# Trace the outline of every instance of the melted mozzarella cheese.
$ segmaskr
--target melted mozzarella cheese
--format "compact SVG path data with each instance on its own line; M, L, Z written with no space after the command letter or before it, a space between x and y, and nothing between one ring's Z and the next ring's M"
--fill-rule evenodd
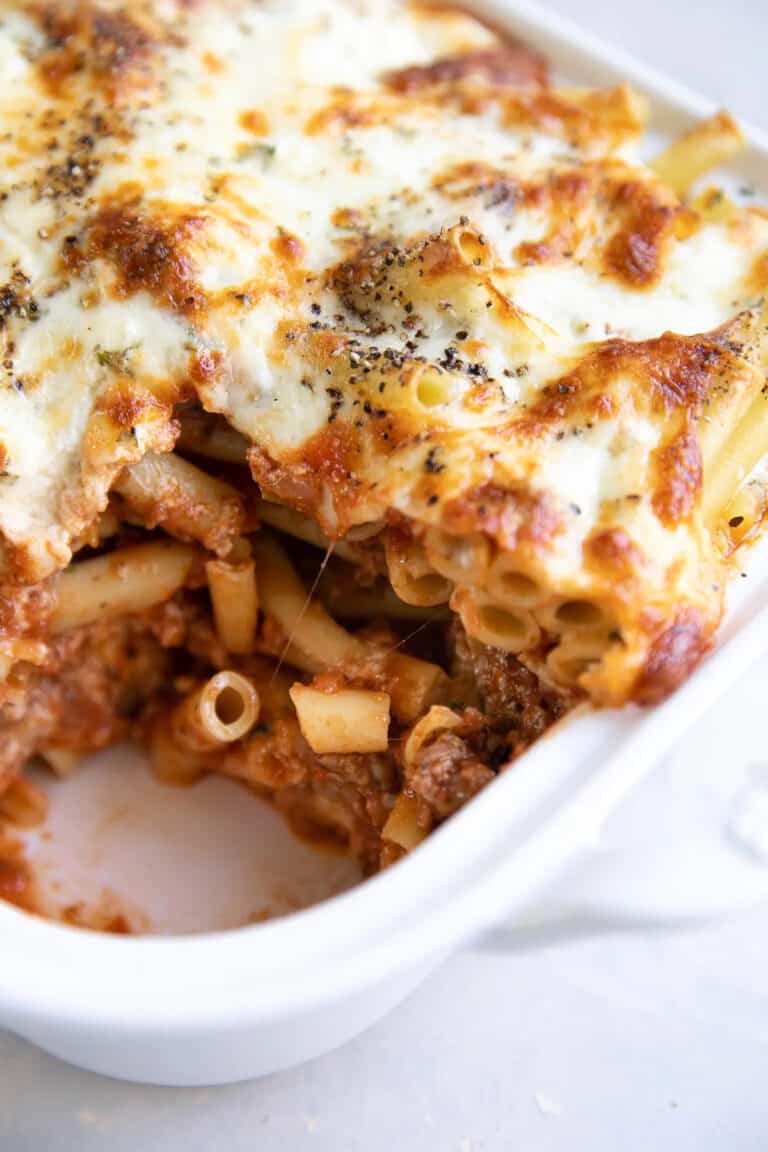
M651 497L667 420L633 367L606 374L604 411L548 403L602 345L712 332L747 307L757 252L768 246L768 222L755 214L740 230L716 223L663 232L678 207L634 156L639 127L623 94L603 99L529 92L522 97L474 78L405 93L386 83L386 73L499 46L491 31L467 17L386 0L266 0L262 4L164 1L124 8L110 0L79 0L73 10L84 18L70 37L102 35L69 71L67 36L51 37L31 0L6 0L0 33L1 117L0 284L8 287L0 339L6 346L0 377L0 527L8 550L27 551L28 578L39 578L68 560L68 543L100 512L119 467L149 447L169 441L171 404L193 386L206 409L222 414L276 464L318 469L301 456L314 437L344 435L355 457L337 465L350 481L334 492L320 476L316 510L329 530L380 518L392 506L422 525L439 523L445 503L484 483L524 486L549 498L562 522L540 557L554 583L572 591L589 587L582 560L584 544L600 527L621 525L638 539L651 594L697 581L692 535L656 515ZM156 396L168 411L138 410L130 431L98 456L91 449L94 417L116 392ZM433 404L420 400L417 379L425 367L441 378L444 396ZM475 236L477 264L456 254L461 228ZM616 256L610 238L623 233L628 254Z

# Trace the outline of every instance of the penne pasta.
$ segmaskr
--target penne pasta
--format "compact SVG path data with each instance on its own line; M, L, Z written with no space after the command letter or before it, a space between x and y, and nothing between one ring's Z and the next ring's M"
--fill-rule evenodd
M631 125L633 133L642 130L649 120L650 108L648 96L626 83L604 90L595 90L587 87L566 85L558 87L557 92L575 105L587 109L600 112L609 122L614 122L618 129Z
M262 499L258 502L257 510L260 520L286 534L313 545L325 551L331 543L316 523L292 509ZM354 563L358 555L348 541L333 541L333 551L336 556Z
M729 543L729 551L747 541L760 526L768 513L768 480L761 478L752 478L743 485L724 509L721 529L727 536Z
M296 683L289 691L295 708L302 734L313 751L318 754L337 754L385 752L388 747L388 735L390 720L390 698L387 693L360 689L343 689L332 692L325 692Z
M186 583L193 566L195 551L189 546L165 540L159 540L117 550L108 554L73 564L62 573L57 588L57 600L51 619L51 631L56 634L103 619L143 611L167 600Z
M453 375L438 368L427 366L418 366L410 374L410 392L413 399L420 408L428 410L448 404L454 397L459 383Z
M21 827L34 827L40 825L47 815L48 803L46 794L24 777L16 777L0 795L0 818Z
M495 557L489 568L487 576L487 588L490 595L501 605L513 609L530 609L539 606L547 596L548 590L534 577L521 570L516 558L501 553Z
M761 461L768 455L768 396L761 390L755 397L745 414L736 426L731 428L719 452L710 467L702 498L702 511L706 521L712 528L727 521L726 511L735 494Z
M385 539L385 553L390 582L395 593L405 603L422 607L430 607L445 603L449 600L453 585L432 568L423 549L416 541L404 538L388 533Z
M320 603L310 599L285 552L273 538L263 533L255 538L253 546L257 570L262 612L277 623L285 638L286 649L277 653L296 666L315 672L344 663L361 659L365 653L364 645L329 617Z
M197 541L220 556L226 554L243 529L244 517L243 500L230 484L212 476L174 453L161 454L147 453L142 460L126 468L114 486L133 511L139 514L148 528L160 525L171 534L183 539Z
M426 838L430 830L430 822L422 820L421 809L418 799L404 790L398 796L381 832L382 838L398 845L407 851L413 850Z
M181 430L176 446L181 451L202 456L225 463L246 464L249 444L246 438L239 433L220 417L201 411L183 413L181 419Z
M739 218L741 210L738 204L733 200L719 187L710 187L705 189L691 201L690 206L695 211L708 223L719 224L729 224Z
M175 740L185 750L202 752L243 739L258 721L260 705L258 690L250 679L234 671L225 670L217 673L175 707L170 727Z
M254 651L259 608L258 591L254 560L250 559L234 563L222 560L209 561L205 565L217 634L223 645L229 652L240 655Z
M389 674L387 678L387 689L390 693L393 713L401 723L411 724L435 701L441 698L449 685L448 678L439 665L401 652L395 652L387 657L386 663Z
M82 754L72 749L65 747L48 746L41 749L40 755L45 762L56 775L61 778L68 778L76 769L82 760Z
M309 657L295 645L287 642L281 629L274 635L269 627L269 622L267 618L261 634L256 637L254 648L254 652L265 658L271 658L281 666L286 666L299 671L313 675L322 671L319 660Z
M22 19L0 20L0 60L20 75L0 96L0 165L9 179L0 324L6 379L0 391L0 805L0 821L35 822L45 803L17 779L36 760L64 778L94 749L128 737L146 743L158 777L182 785L216 772L267 798L301 833L344 848L367 875L415 847L581 699L597 708L654 704L676 690L713 645L742 548L768 527L768 219L751 152L716 189L705 174L744 146L740 129L725 112L709 117L663 150L643 135L649 101L626 84L603 90L560 86L559 63L469 12L471 5L411 0L300 0L244 14L236 2L201 13L190 3L144 4L135 16L114 0L21 1Z
M447 237L462 263L467 267L485 270L491 269L494 264L494 257L492 248L488 240L478 230L465 225L458 225L448 230Z
M445 706L435 705L418 721L409 734L404 747L404 761L407 769L413 765L420 750L429 738L438 731L459 727L462 723L461 718L453 711Z
M386 580L380 577L371 587L363 587L355 577L353 569L344 562L337 565L330 564L321 576L316 589L318 597L326 609L334 618L367 620L379 618L410 621L445 621L451 617L447 605L429 606L419 606L406 603L399 598Z
M568 634L576 634L580 632L593 632L599 628L610 629L611 623L606 611L597 603L588 599L555 597L537 609L535 613L537 620L546 631L555 635Z
M651 167L678 195L684 196L699 178L739 153L745 146L743 134L731 116L722 111L699 123L675 141L653 161Z
M152 771L156 778L168 784L181 787L191 786L204 776L207 766L204 753L199 749L193 750L180 744L176 733L168 726L167 717L161 716L152 724L147 740L147 746Z
M113 499L102 513L99 518L89 525L77 539L73 541L72 550L75 553L86 547L97 549L105 541L116 535L120 527L120 515Z
M425 544L427 558L436 571L455 583L480 586L484 583L490 562L491 548L487 538L478 533L461 536L453 535L438 529L431 529L426 533Z
M612 643L610 635L605 632L595 631L576 634L572 633L562 639L560 643L548 653L546 661L547 670L556 682L568 688L578 687L581 677L602 660Z
M764 398L765 372L768 364L748 363L738 352L746 346L768 353L768 343L766 339L766 315L761 296L750 302L752 307L743 311L733 329L733 336L727 347L734 360L728 388L714 387L709 394L696 426L705 484L704 499L711 499L712 482L719 482L719 462L735 431L747 419L759 421L760 399ZM692 429L689 421L688 430L689 436Z
M487 645L509 652L516 653L535 647L539 637L539 627L531 613L523 609L510 609L499 605L467 588L459 588L453 594L451 605L460 615L468 635Z

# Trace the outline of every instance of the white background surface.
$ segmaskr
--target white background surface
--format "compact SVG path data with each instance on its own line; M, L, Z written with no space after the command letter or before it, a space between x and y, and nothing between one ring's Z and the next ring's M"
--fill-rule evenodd
M171 1090L133 1087L70 1069L11 1036L0 1034L0 1149L4 1152L199 1152L304 1152L391 1152L593 1152L764 1152L768 1147L768 916L767 907L718 926L683 934L619 935L606 939L566 943L516 955L470 953L454 959L379 1026L342 1050L304 1067L254 1084L207 1090ZM645 0L640 4L594 0L552 0L552 6L768 129L768 84L765 57L768 12L764 0ZM768 759L759 737L739 743L738 692L710 723L734 727L733 763L723 769ZM768 691L768 662L758 672Z

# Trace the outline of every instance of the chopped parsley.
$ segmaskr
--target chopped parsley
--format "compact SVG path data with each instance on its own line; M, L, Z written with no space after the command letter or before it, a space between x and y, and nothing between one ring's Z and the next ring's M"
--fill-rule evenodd
M134 351L140 346L137 342L122 349L105 349L97 344L94 351L98 364L122 375L133 376L133 370L131 362Z

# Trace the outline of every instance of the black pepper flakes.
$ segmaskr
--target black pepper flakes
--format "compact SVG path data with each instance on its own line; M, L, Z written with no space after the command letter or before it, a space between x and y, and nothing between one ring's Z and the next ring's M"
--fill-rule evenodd
M424 463L424 471L430 474L438 474L445 471L446 466L438 461L436 457L437 449L431 448L427 454Z
M30 280L17 265L14 265L10 280L0 288L0 332L5 328L9 319L13 317L18 319L36 321L39 317L39 308L30 291Z

